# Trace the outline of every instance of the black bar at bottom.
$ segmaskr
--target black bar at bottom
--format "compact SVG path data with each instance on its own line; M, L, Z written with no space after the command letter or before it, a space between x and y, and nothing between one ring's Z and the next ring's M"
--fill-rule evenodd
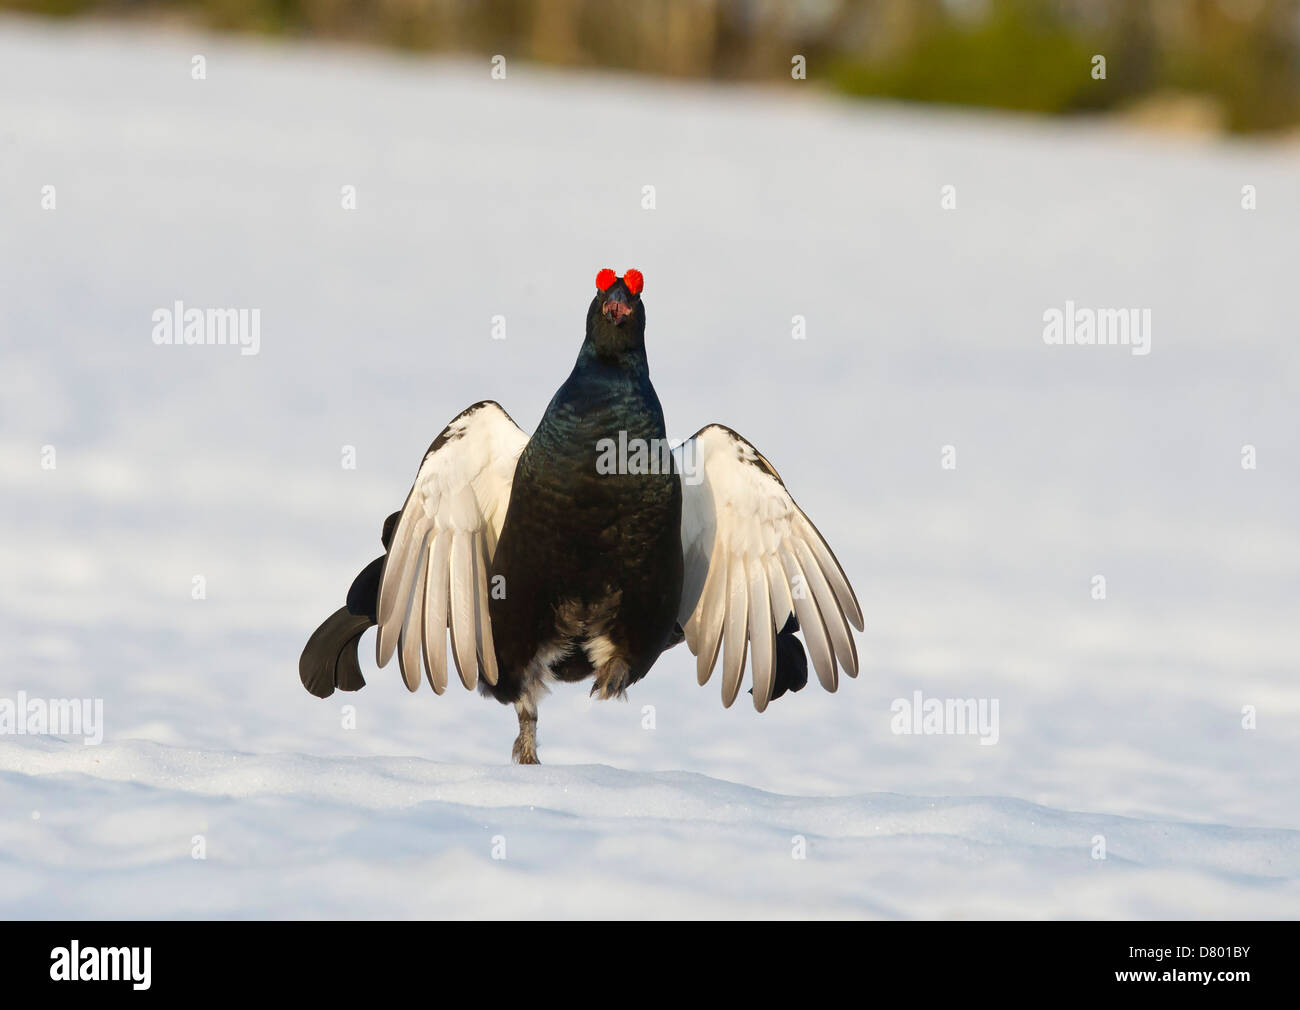
M996 992L1117 994L1124 989L1185 995L1199 990L1221 998L1295 991L1297 924L1256 922L728 923L374 922L38 922L4 923L0 964L6 995L58 996L63 989L89 997L110 989L132 994L225 996L288 986L295 997L376 995L392 984L434 985L429 999L446 998L448 987L482 987L482 999L507 998L499 983L527 984L529 1000L551 988L592 992L590 984L604 978L620 987L607 995L665 985L670 996L687 977L710 976L731 995L782 976L782 986L808 984L823 992L840 976L865 998L875 989L872 979L927 997Z

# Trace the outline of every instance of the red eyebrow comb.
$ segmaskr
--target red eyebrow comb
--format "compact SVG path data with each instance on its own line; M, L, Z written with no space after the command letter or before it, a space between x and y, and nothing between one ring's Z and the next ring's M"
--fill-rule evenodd
M604 291L608 290L617 279L613 269L606 268L599 271L596 278L596 285L599 290Z
M644 283L644 279L642 274L639 270L633 269L629 269L625 272L624 279L624 283L628 290L634 295L639 295L643 289Z

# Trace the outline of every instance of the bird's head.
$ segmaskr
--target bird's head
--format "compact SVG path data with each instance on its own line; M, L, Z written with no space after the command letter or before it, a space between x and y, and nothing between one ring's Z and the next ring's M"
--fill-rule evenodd
M630 269L620 278L612 269L606 268L597 273L596 281L597 293L589 308L587 323L587 336L602 356L616 356L626 351L644 348L645 313L641 297L644 281L640 270Z

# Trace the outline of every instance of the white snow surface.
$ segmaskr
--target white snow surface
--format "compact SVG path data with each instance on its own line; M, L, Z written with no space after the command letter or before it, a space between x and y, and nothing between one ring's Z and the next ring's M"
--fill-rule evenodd
M0 478L3 482L1 697L103 699L105 739L0 734L0 913L7 917L442 917L447 916L1294 917L1300 907L1300 687L1296 676L1300 557L1295 290L1300 154L1294 146L1151 138L1108 123L1053 123L838 100L810 86L735 88L550 71L511 60L506 81L491 80L487 60L429 60L353 50L0 18ZM836 550L866 613L861 676L828 696L816 683L756 714L745 694L727 711L683 648L666 655L626 702L590 703L582 686L558 686L540 707L540 769L509 766L513 711L458 688L407 695L396 668L373 669L373 632L362 641L367 689L318 701L297 682L300 647L378 550L381 520L401 504L428 442L468 403L493 397L530 431L575 357L596 270L644 271L650 364L674 438L723 421L759 447ZM261 309L261 351L154 345L152 312L175 303ZM1152 349L1045 346L1042 313L1065 304L1152 309ZM891 732L891 703L913 697L998 699L998 740ZM357 186L357 210L340 209L342 186ZM1258 210L1241 209L1242 186L1256 186ZM957 470L940 468L942 446L956 446ZM206 56L207 80L190 78L193 55ZM790 339L793 316L807 318L807 340ZM1241 468L1242 445L1256 447L1258 469Z

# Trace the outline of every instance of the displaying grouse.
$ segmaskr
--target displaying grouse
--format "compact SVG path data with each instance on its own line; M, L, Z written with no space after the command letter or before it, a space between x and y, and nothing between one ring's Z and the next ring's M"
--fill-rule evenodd
M807 683L807 659L795 632L801 631L823 688L836 691L839 666L855 677L859 664L849 624L863 630L861 610L843 571L825 540L790 496L776 470L748 441L726 426L711 424L670 452L661 406L650 380L644 340L646 320L640 271L599 272L576 365L554 396L530 439L494 401L480 401L457 415L431 444L402 509L387 518L381 538L386 552L357 575L343 606L313 633L300 657L300 680L317 697L365 686L355 651L363 631L377 624L377 665L383 667L396 652L407 689L418 690L422 666L436 695L447 688L447 634L460 681L515 707L520 725L512 756L518 763L535 764L538 703L549 682L593 679L592 695L619 697L646 674L661 654L684 639L697 660L698 682L705 685L722 653L722 702L729 708L738 694L748 655L755 709Z

